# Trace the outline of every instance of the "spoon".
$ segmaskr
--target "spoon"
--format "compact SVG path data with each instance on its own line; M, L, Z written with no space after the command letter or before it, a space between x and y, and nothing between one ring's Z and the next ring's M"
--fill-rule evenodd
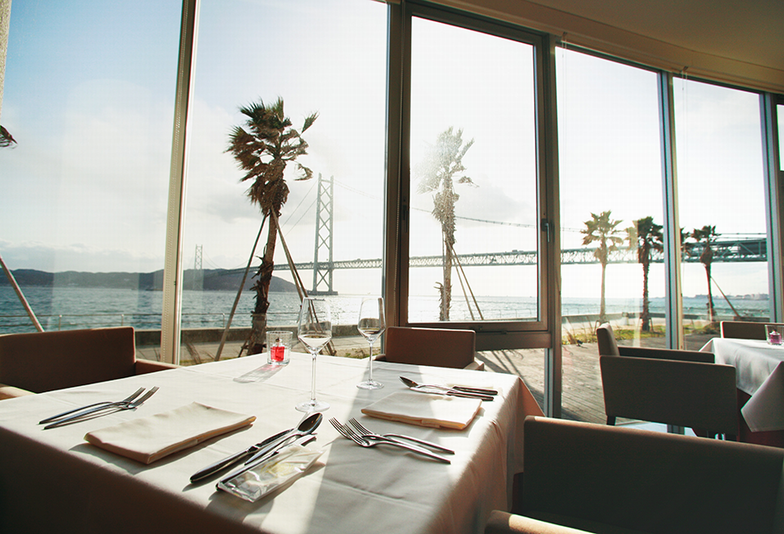
M479 399L486 401L493 401L492 392L498 394L493 390L481 390L478 388L463 388L457 387L451 388L444 386L424 384L420 384L406 377L400 376L400 380L408 387L422 392L436 393L451 396ZM482 393L479 391L485 391L488 393Z
M270 451L279 449L293 438L295 439L313 433L321 423L323 416L320 412L316 412L303 419L297 427L284 434L261 449L248 460L245 463L246 466L256 461Z

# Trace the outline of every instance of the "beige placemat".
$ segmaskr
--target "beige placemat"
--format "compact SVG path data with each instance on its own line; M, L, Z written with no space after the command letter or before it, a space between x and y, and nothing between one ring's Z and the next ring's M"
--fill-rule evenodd
M429 427L434 427L462 429L469 425L478 412L482 404L481 400L433 394L428 394L406 390L395 392L380 400L362 409L362 413L373 417Z
M191 447L211 438L251 424L256 417L218 409L195 402L176 409L123 423L91 432L84 436L87 441L96 446L143 463L148 464L175 452Z

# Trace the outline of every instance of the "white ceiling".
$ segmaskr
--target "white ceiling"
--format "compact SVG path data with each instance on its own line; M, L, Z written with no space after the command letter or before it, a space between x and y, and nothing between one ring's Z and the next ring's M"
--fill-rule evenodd
M578 16L589 20L701 53L727 58L780 71L784 70L784 0L527 0L527 1Z

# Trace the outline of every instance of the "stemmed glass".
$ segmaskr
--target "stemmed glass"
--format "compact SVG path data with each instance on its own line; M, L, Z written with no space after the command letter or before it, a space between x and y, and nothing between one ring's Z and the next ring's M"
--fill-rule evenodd
M370 348L370 354L368 360L368 379L356 385L362 389L375 389L384 388L383 384L373 379L372 370L372 364L373 360L372 355L373 343L384 331L386 327L384 311L384 302L382 297L375 298L364 298L361 304L358 323L358 329L361 335L368 340Z
M330 307L326 300L311 297L307 297L302 301L298 323L298 339L306 346L312 357L312 372L311 395L310 400L297 404L295 408L299 411L306 412L323 411L329 408L329 404L325 402L316 400L316 357L319 352L332 338L332 327Z

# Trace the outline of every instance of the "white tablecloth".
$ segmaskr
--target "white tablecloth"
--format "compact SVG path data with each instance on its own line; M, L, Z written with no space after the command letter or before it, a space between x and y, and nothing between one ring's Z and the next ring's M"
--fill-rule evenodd
M740 409L744 419L753 432L758 432L784 429L784 355L784 346L773 346L762 340L751 340L728 338L713 338L701 350L714 353L716 363L728 364L736 368L737 388L750 395L751 399Z
M317 365L317 397L330 403L314 444L325 449L318 466L279 495L252 504L215 489L215 480L192 486L188 477L203 467L279 431L296 425L303 415L293 409L296 403L309 398L311 361L307 355L293 354L291 363L261 382L239 383L233 379L264 364L266 356L255 356L139 376L0 402L0 532L129 532L138 533L171 532L370 533L481 533L489 510L509 508L512 474L522 470L523 422L526 415L541 415L541 411L518 376L377 362L373 375L387 387L370 392L354 387L365 375L367 362L320 355ZM195 402L258 417L252 426L145 465L97 448L83 440L87 432ZM432 429L370 418L361 414L360 409L403 387L397 376L404 375L418 381L462 383L493 387L501 393L495 401L485 402L472 424L464 431ZM433 462L395 448L362 449L339 435L326 420L331 416L343 422L353 416L375 431L405 433L438 442L457 451L449 465ZM47 431L36 421L67 409L102 400L123 398L140 386L160 386L160 390L136 412L126 411Z

